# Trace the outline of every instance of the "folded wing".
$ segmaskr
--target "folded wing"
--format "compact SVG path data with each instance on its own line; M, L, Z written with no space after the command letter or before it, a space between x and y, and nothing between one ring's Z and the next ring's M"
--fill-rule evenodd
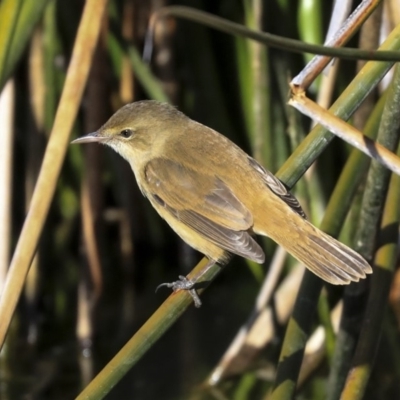
M230 252L261 263L265 260L264 252L247 231L253 226L253 219L251 213L238 199L226 184L218 177L189 169L174 161L161 158L157 158L147 164L145 170L145 177L149 192L155 201L182 222L218 246Z

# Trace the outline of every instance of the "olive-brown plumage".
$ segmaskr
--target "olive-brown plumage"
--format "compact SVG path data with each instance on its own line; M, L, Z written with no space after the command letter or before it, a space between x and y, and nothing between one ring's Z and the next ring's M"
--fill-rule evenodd
M230 252L261 263L265 260L264 252L252 237L253 233L269 236L321 278L333 284L346 284L352 281L357 281L372 272L370 265L356 252L319 230L307 221L299 204L280 181L228 139L217 132L190 119L169 104L152 101L141 101L126 105L116 112L98 131L75 140L74 143L100 142L111 147L130 163L141 191L146 196L157 211L184 241L214 261L224 262Z

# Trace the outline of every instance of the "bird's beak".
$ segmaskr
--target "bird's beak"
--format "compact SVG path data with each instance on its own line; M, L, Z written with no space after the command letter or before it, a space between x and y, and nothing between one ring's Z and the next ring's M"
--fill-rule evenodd
M101 135L96 131L83 136L76 139L71 142L71 144L91 143L96 142L102 142L106 140L108 138L106 137Z

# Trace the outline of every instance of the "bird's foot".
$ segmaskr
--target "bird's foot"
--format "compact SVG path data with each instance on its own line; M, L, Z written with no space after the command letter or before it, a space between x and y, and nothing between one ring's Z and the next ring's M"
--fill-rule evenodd
M199 308L202 304L199 296L196 291L194 287L196 283L188 279L184 276L180 275L178 280L173 282L167 283L163 283L156 287L156 293L160 287L165 286L172 289L174 292L178 290L187 290L193 299L195 307Z

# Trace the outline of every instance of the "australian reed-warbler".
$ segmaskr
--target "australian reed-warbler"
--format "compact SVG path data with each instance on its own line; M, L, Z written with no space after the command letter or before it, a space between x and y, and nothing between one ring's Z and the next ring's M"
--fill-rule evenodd
M313 226L307 219L298 201L276 177L224 136L210 128L192 120L169 104L155 101L139 101L123 106L97 131L77 139L72 143L101 143L111 147L130 163L140 189L160 215L185 242L208 257L211 263L225 263L231 252L259 263L264 263L265 257L262 249L253 238L253 233L270 237L319 277L332 284L346 284L364 277L372 271L371 266L355 251ZM193 288L191 283L171 287L176 288Z

